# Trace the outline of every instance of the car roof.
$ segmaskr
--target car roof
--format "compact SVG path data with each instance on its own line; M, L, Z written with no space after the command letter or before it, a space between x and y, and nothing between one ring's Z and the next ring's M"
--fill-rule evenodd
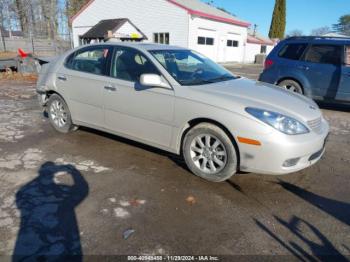
M91 46L107 45L118 46L122 46L134 48L145 51L158 50L189 50L186 48L170 45L161 44L151 43L146 43L140 42L142 43L128 42L115 42L109 41L111 42L99 43L87 45L84 47Z
M288 43L310 43L329 44L349 45L350 45L350 36L349 38L345 37L321 37L311 36L308 36L304 37L291 37L284 40L281 42Z

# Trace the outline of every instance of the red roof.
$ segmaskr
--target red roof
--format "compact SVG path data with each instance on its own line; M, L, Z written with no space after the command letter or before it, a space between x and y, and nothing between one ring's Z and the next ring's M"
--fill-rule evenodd
M218 21L232 24L245 27L249 27L250 23L242 21L237 20L233 18L229 18L210 14L196 10L186 7L186 6L179 3L175 0L166 0L169 2L187 11L189 14L198 16ZM86 9L96 0L91 0L86 4L70 19L72 23L85 9Z
M250 23L242 21L237 20L232 17L233 18L229 18L216 15L210 14L200 11L192 9L184 5L179 3L175 0L166 0L171 3L181 8L186 10L189 14L194 15L218 21L232 24L245 27L249 27L250 25Z
M259 38L259 37L251 35L248 35L247 39L247 43L257 44L266 45L274 45L274 42L272 40L268 39Z

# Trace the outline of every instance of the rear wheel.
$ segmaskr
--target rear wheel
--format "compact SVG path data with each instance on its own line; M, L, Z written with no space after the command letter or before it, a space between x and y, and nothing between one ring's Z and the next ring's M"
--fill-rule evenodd
M68 133L77 129L77 126L73 125L70 112L69 111L68 107L64 100L58 95L54 94L50 96L48 103L48 114L51 125L59 132L62 133Z
M296 93L303 94L303 90L300 84L297 82L293 80L291 80L287 79L289 80L284 80L279 83L278 85L283 88L292 92Z
M237 155L233 143L227 134L219 127L209 123L202 123L192 128L186 135L183 145L183 155L187 165L194 174L200 177L213 182L221 182L227 180L237 172Z

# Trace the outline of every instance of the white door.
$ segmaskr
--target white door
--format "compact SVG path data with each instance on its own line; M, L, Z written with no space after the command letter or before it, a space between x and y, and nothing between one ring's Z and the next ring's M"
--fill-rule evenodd
M226 62L226 49L227 41L227 37L223 35L222 34L219 38L218 49L218 62Z

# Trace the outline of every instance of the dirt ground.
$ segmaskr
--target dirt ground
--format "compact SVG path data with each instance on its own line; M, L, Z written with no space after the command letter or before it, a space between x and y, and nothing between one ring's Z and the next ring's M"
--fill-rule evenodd
M331 132L326 152L322 160L312 167L297 173L278 177L255 174L241 174L224 183L209 183L194 176L185 168L182 160L176 156L114 136L84 128L68 135L62 135L55 132L43 116L35 97L35 82L11 81L0 81L0 255L9 260L11 255L46 253L59 255L68 253L81 254L86 258L99 259L91 255L213 255L229 261L239 254L241 259L253 259L258 256L281 255L280 259L325 260L324 255L337 256L339 261L347 261L350 251L350 112L323 110L331 125Z

